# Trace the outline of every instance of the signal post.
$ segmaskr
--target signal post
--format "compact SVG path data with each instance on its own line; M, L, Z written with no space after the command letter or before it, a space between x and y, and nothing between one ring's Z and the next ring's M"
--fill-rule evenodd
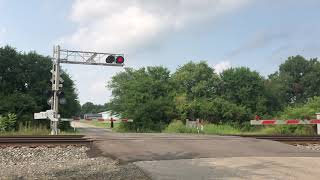
M34 113L34 119L49 119L51 127L51 135L57 135L59 132L58 126L60 119L59 108L59 104L63 103L64 99L63 100L64 93L62 89L63 85L63 79L59 76L61 75L60 64L63 63L73 64L88 65L110 66L123 67L124 65L124 54L105 53L101 52L79 51L61 49L59 45L53 48L53 67L51 71L52 73L52 79L51 77L52 87L51 92L52 96L48 102L50 103L51 109L44 112Z

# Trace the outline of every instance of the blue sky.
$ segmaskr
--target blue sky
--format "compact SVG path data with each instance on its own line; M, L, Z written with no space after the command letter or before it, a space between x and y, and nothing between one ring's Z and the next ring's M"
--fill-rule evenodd
M51 55L53 45L60 44L63 48L81 50L90 50L107 52L122 53L126 54L126 66L135 68L153 65L163 65L173 71L179 66L191 60L195 61L206 60L210 66L215 67L219 72L228 67L247 66L265 76L276 71L278 67L287 57L299 54L308 58L319 57L320 49L320 1L314 0L225 0L221 1L209 0L112 0L105 1L99 0L70 1L66 0L45 1L37 0L24 1L12 0L0 0L0 46L8 44L22 51L34 50L43 55ZM122 68L73 65L62 65L75 81L79 94L79 99L82 104L87 101L102 104L110 100L110 92L105 86L110 77L121 70Z

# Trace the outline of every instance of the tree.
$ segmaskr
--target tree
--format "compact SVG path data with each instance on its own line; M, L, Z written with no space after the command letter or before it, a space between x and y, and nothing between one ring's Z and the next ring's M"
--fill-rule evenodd
M287 106L281 114L281 119L309 119L316 118L315 112L316 113L320 111L320 97L314 96L316 97L310 98L308 98L307 102L304 104L299 104L295 106Z
M208 99L202 98L193 100L189 105L188 107L190 111L194 111L195 116L198 118L206 120L212 123L240 123L238 124L245 122L249 119L250 119L250 111L243 106L240 106L219 97L212 99Z
M272 116L283 110L283 108L287 105L287 101L285 96L284 95L286 90L282 83L276 79L273 78L271 74L268 79L265 82L265 87L266 91L265 92L265 96L267 100L267 108L268 116Z
M311 64L311 68L310 69L303 77L301 81L301 82L303 85L305 91L304 92L304 93L306 97L304 98L311 98L315 96L320 96L320 90L319 86L320 82L320 62L316 59L312 59L308 62Z
M69 75L63 71L63 74L60 76L64 79L62 91L63 90L65 94L65 98L66 102L65 104L60 105L59 109L60 111L61 117L66 117L68 118L74 116L80 115L81 107L81 106L78 100L78 95L77 95L75 86L73 81Z
M299 56L290 57L284 62L286 63L281 64L279 68L279 78L282 84L287 88L286 93L287 101L292 103L299 102L303 102L307 99L304 95L304 88L302 82L301 82L303 78L311 69L310 63L305 59L301 56L297 55Z
M33 117L33 112L35 112L40 109L42 108L38 106L34 98L28 94L24 94L19 92L15 93L9 94L8 95L4 95L0 97L0 115L5 115L9 113L15 113L17 116L19 122L24 123L25 121L29 121L34 118Z
M169 123L172 118L174 109L172 91L173 89L170 80L170 73L168 69L161 67L150 67L134 70L130 68L126 68L125 71L114 76L108 86L111 88L113 97L109 105L110 110L124 118L129 118L134 120L132 124L127 124L127 128L138 131L161 130L162 125Z
M177 70L172 76L172 81L175 88L175 104L180 115L180 119L190 118L188 119L193 119L197 118L196 111L189 107L191 102L198 98L203 98L212 99L218 96L219 92L219 88L220 82L219 76L215 73L213 68L209 67L206 62L200 62L198 63L190 62L177 69Z
M258 72L252 71L248 68L242 67L237 68L231 68L222 72L221 74L222 84L222 89L221 93L222 97L232 102L245 107L249 109L252 113L259 114L263 114L267 113L267 105L266 107L267 100L265 94L264 77L260 76Z
M219 76L215 73L213 68L209 67L207 63L202 61L198 63L190 62L184 65L177 69L177 71L172 75L172 79L173 81L178 94L185 94L188 100L191 100L197 97L205 97L210 98L216 96L218 93L218 89L220 81Z
M190 62L178 68L176 72L170 77L170 73L166 68L160 67L154 67L142 68L137 70L126 68L124 72L120 73L113 77L109 85L112 90L113 97L108 107L115 113L123 117L134 119L134 123L125 125L130 129L138 130L149 129L156 130L159 125L164 122L167 123L173 119L178 118L182 120L189 119L194 120L198 118L206 120L213 123L237 123L241 124L247 121L256 114L267 118L279 115L288 103L298 104L309 97L320 95L320 90L316 87L320 82L320 64L316 59L306 60L299 56L289 58L286 62L280 66L279 71L270 75L267 80L257 72L245 67L231 68L224 71L218 76L210 66L205 62L194 63Z
M284 63L279 66L279 71L271 75L269 79L281 86L281 91L282 95L285 99L286 104L305 103L307 99L311 97L320 95L320 91L317 86L320 81L318 77L319 77L320 73L320 65L317 59L313 59L307 60L303 57L299 55L293 56L288 58Z
M17 121L16 125L28 121L32 123L36 123L38 122L33 120L33 113L50 109L49 105L46 103L49 97L45 94L51 90L51 75L50 71L52 67L52 62L50 57L45 57L40 55L35 52L23 53L17 52L14 48L7 46L0 48L0 115L4 115L10 113L15 113L17 116ZM66 104L61 106L60 111L61 117L69 117L79 112L80 107L75 89L74 84L70 77L63 71L62 76L64 80L64 85L63 89L65 92ZM41 121L45 123L49 121Z
M88 102L84 103L81 107L81 116L85 115L83 114L92 113L97 113L102 112L107 110L107 106L106 104L104 105L96 105L91 102Z

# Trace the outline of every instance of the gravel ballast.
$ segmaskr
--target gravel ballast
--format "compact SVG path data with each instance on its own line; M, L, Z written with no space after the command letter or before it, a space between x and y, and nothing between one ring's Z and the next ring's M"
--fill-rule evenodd
M300 144L296 145L298 148L312 150L316 151L320 151L320 145L318 144L313 144L301 145Z
M0 179L137 179L142 180L149 179L141 170L132 164L122 165L119 164L115 161L107 157L97 157L91 158L87 156L87 151L90 150L86 147L78 147L71 146L67 147L53 147L55 148L41 147L32 148L24 147L16 148L12 147L0 148Z

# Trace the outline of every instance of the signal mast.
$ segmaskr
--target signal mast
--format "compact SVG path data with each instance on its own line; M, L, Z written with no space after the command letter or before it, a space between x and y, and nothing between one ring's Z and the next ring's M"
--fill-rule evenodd
M53 51L53 66L51 71L52 75L52 80L51 78L52 85L51 94L52 96L48 102L50 103L51 109L44 112L34 113L34 119L48 119L52 122L50 122L51 131L51 135L57 135L59 132L58 125L60 120L59 107L59 103L63 103L64 99L63 100L64 93L62 89L63 85L63 79L59 76L61 76L60 65L62 63L71 64L92 65L107 66L124 67L124 55L122 54L106 53L100 52L80 51L61 49L59 45L58 46L54 46Z

